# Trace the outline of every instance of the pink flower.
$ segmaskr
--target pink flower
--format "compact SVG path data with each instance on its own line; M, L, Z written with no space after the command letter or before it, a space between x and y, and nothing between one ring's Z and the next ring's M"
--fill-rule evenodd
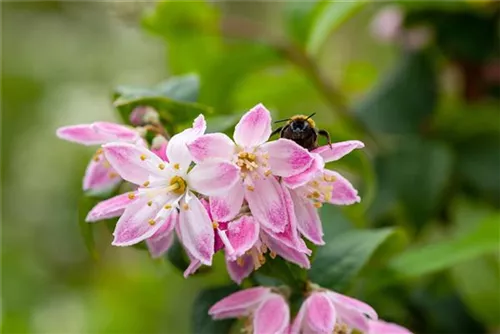
M187 145L196 163L216 157L236 164L241 168L240 181L226 193L212 198L210 202L211 211L216 221L228 221L235 217L241 207L245 198L253 215L265 230L275 233L282 233L289 223L286 204L282 190L275 176L286 177L301 173L311 165L313 159L309 152L290 140L282 139L266 143L271 133L271 117L269 111L260 103L244 115L236 126L234 134L234 142L224 134L218 133L201 136Z
M376 312L368 305L358 300L332 291L324 290L317 290L310 295L303 303L290 329L290 333L332 333L336 327L340 329L345 328L344 332L348 332L352 329L356 329L366 333L370 327L370 319L376 320L378 317Z
M287 332L290 319L290 312L289 307L283 296L274 292L269 288L261 287L255 287L234 293L226 297L218 302L210 308L209 313L214 319L221 319L243 317L248 317L252 319L247 330L254 333L283 333Z
M62 127L58 129L56 133L59 138L85 145L100 145L113 142L125 142L134 143L142 141L138 132L131 128L119 124L104 122L97 122L90 124L84 124ZM83 191L92 190L97 192L109 189L117 185L122 180L103 155L102 149L98 149L88 166L83 181Z
M381 320L375 320L373 321L369 321L369 328L367 332L367 334L412 334L409 330L399 325L393 323L389 323Z
M204 133L206 126L204 118L201 114L194 122L192 127L172 137L166 149L169 162L163 160L146 148L128 143L111 143L103 146L105 156L122 178L141 187L128 198L134 202L127 204L124 196L108 200L106 210L101 210L105 204L100 203L89 214L88 220L92 221L105 215L114 210L124 210L115 228L113 246L127 246L149 238L148 245L153 254L159 254L171 241L173 230L176 228L182 243L192 256L204 264L210 265L214 249L214 233L211 221L201 202L192 191L208 196L220 195L232 187L238 180L239 168L234 164L218 159L209 159L190 169L191 159L186 144Z
M317 210L324 202L339 205L349 205L360 201L357 191L348 180L343 177L338 173L324 168L325 163L338 160L352 151L352 150L365 147L363 143L359 141L354 140L336 143L331 146L327 145L318 148L312 151L314 159L310 167L301 173L293 176L283 178L282 182L289 190L292 201L298 229L302 235L314 243L320 245L324 245L322 226Z

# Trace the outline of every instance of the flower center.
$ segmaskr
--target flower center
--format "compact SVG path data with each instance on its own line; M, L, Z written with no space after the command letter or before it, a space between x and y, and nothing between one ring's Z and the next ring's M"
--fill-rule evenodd
M171 191L172 191L177 194L182 194L185 192L186 188L186 182L182 177L178 176L175 176L170 180L168 190Z
M257 162L257 156L253 153L243 151L239 153L238 152L236 163L241 169L242 172L245 173L252 172L256 170L259 166Z
M327 202L331 200L333 188L333 182L335 182L335 177L327 175L323 175L322 177L319 177L308 183L308 189L307 198L311 199L316 207L321 207L321 202Z

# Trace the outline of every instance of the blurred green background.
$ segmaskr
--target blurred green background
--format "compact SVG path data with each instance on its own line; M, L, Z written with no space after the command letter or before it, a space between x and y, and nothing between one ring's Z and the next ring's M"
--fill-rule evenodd
M499 3L484 1L374 3L362 2L170 2L159 4L151 2L1 2L2 76L2 332L7 333L187 333L203 315L192 304L201 289L230 282L219 253L212 271L185 279L167 260L151 261L146 251L110 247L111 235L104 223L93 228L99 260L92 259L79 232L78 213L83 172L93 150L56 139L55 130L58 126L102 120L120 120L112 105L113 90L119 85L151 87L173 75L198 73L200 82L198 102L214 108L208 122L221 131L230 127L241 113L261 101L278 117L312 113L321 127L329 130L334 140L362 139L368 147L353 154L331 167L341 170L359 188L363 203L347 208L324 208L322 213L328 246L319 253L310 277L324 286L354 295L373 305L383 318L404 324L417 333L498 333L500 329L499 215L500 187L500 97Z

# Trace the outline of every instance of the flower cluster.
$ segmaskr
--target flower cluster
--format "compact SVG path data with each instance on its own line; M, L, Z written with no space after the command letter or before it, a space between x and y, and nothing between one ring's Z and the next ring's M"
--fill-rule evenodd
M309 151L292 140L282 138L269 142L272 131L271 113L260 103L245 114L235 127L233 139L221 133L206 133L206 123L203 115L199 115L190 127L170 138L159 130L149 146L145 130L162 128L152 110L135 110L130 117L135 128L104 122L60 128L57 133L60 138L86 145L100 145L89 165L84 178L83 187L85 191L101 191L112 188L124 181L133 185L133 190L100 202L89 212L86 220L90 223L119 216L114 232L112 244L116 246L129 246L145 241L152 257L160 257L171 247L175 234L192 262L184 272L185 278L204 265L211 266L214 252L224 251L229 276L238 284L265 263L267 252L272 259L277 255L306 269L310 268L309 257L312 253L303 238L317 245L324 245L323 232L318 210L323 204L349 205L361 201L355 188L339 173L325 168L326 163L337 160L354 150L365 146L359 141L348 141L326 145ZM270 288L257 287L236 293L215 304L210 313L215 319L247 315L253 319L252 328L255 333L346 332L355 329L370 333L386 333L389 325L398 333L405 333L403 329L378 321L376 313L366 304L330 291L313 289L291 325L289 308L285 296ZM156 125L148 128L147 121L152 119Z

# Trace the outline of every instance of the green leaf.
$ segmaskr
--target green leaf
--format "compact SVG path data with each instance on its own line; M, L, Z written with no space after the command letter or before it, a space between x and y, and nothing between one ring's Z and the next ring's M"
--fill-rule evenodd
M352 280L360 271L369 260L378 247L394 233L394 229L390 228L381 228L383 229L361 230L353 230L342 233L329 240L324 247L319 248L315 259L309 272L309 276L312 282L333 290L340 290L345 289Z
M94 223L89 223L85 221L85 219L88 213L101 199L84 196L83 195L79 201L78 214L78 219L79 229L84 242L86 247L90 254L93 259L97 260L99 257L96 247L93 233L93 229Z
M259 275L263 275L273 279L276 279L296 290L302 291L307 281L307 275L306 270L294 264L284 260L279 256L273 259L268 255L266 255L266 261L264 265L258 270Z
M448 268L481 255L493 252L497 250L500 239L498 224L500 220L500 214L494 214L483 220L476 229L464 235L459 236L452 239L408 250L392 259L388 267L395 273L398 278L410 278L417 277Z
M302 46L305 46L316 15L320 13L325 3L315 0L301 2L295 1L287 2L285 5L285 26L290 37L297 43Z
M174 242L172 245L169 249L166 255L166 258L171 264L182 272L186 270L189 265L189 263L187 257L183 248L176 236Z
M222 334L230 332L231 327L235 321L234 319L222 320L214 320L209 316L208 311L215 303L233 293L239 289L236 285L232 284L232 285L209 289L201 291L196 298L193 304L192 319L193 328L192 329L193 333Z
M200 84L197 76L193 75L184 75L186 76L173 77L159 84L152 88L130 87L122 86L117 88L115 92L113 105L117 108L125 122L129 122L130 113L138 106L149 106L154 108L159 113L160 117L166 124L170 131L173 127L171 123L175 122L176 124L190 122L200 114L208 114L212 113L212 109L208 107L194 102L198 97Z
M437 83L435 70L429 55L421 53L406 53L399 61L391 73L384 77L383 81L362 100L355 108L356 115L366 126L374 132L400 134L418 133L426 131L428 123L437 103Z
M338 1L326 2L325 6L320 3L322 7L321 11L316 17L311 27L307 44L306 49L309 54L317 54L320 48L327 39L330 34L338 28L346 21L369 2L363 1L356 1L340 2Z

